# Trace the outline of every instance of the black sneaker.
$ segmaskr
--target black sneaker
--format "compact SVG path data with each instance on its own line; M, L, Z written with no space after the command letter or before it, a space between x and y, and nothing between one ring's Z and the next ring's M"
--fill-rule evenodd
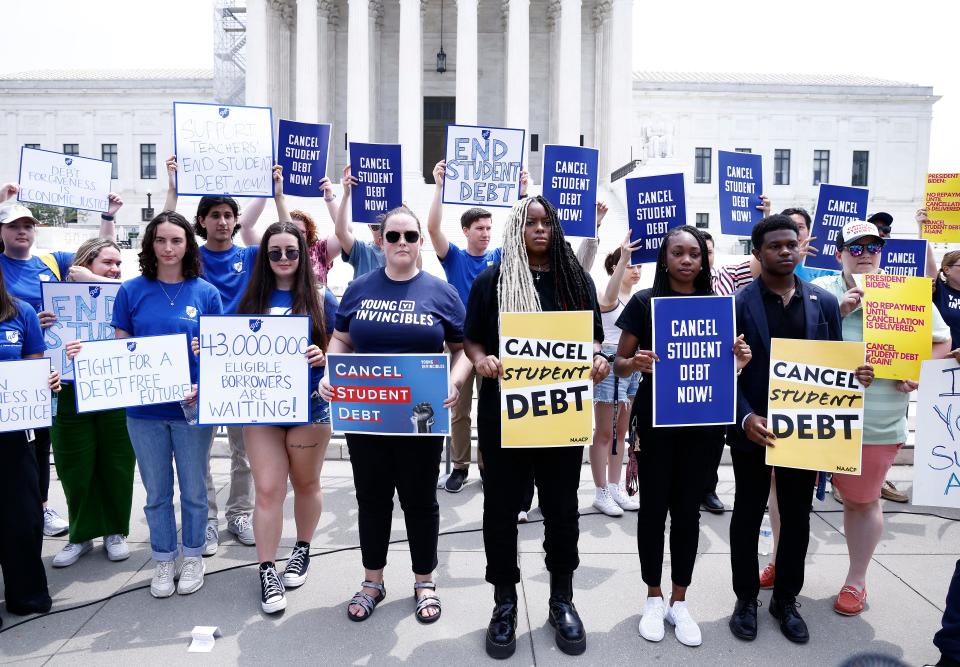
M288 560L283 573L283 583L286 588L297 588L305 583L310 562L309 543L298 541L295 546Z
M444 487L447 492L458 493L462 490L468 475L468 470L464 469L453 469L446 481Z
M287 605L284 586L273 563L260 563L259 573L261 586L261 607L264 612L270 614L284 610Z

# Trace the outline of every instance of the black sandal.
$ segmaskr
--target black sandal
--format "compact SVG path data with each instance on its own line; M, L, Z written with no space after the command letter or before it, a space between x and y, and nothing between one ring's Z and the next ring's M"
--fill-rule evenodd
M386 596L386 591L383 583L379 583L370 581L362 581L361 586L361 590L356 593L348 604L347 615L350 620L356 622L362 622L369 618L373 613L378 604L384 600ZM350 612L350 605L355 605L360 607L366 612L362 615ZM362 590L364 588L378 589L379 593L376 598Z
M439 598L435 593L436 586L434 582L416 582L414 585L414 598L417 604L415 614L416 620L422 624L430 624L436 622L440 617L442 613L441 603ZM437 611L435 615L423 616L421 612L434 607ZM418 590L427 590L422 596L417 596Z

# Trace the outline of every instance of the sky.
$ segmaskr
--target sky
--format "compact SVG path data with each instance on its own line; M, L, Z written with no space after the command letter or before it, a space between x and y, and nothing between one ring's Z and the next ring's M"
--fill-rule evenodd
M933 86L941 100L934 105L929 171L960 171L960 75L956 28L960 23L960 3L956 0L915 0L909 4L884 0L798 0L790 3L765 0L674 0L668 1L636 0L634 12L634 69L653 71L856 74ZM212 3L207 0L40 0L4 0L3 24L26 29L8 29L0 43L0 72L46 69L163 69L212 68Z

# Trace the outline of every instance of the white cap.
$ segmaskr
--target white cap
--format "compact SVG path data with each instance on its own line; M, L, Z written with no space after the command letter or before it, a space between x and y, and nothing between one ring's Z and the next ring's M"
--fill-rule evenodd
M866 237L872 237L881 238L879 231L875 224L861 221L848 222L842 229L841 234L842 243L844 246Z
M6 224L24 218L29 219L35 225L39 224L29 209L25 206L17 202L6 202L0 205L0 224Z

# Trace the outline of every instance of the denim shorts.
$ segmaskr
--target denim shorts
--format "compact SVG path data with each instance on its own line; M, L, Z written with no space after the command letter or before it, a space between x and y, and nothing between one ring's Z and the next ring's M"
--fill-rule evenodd
M316 389L310 394L310 422L314 424L328 424L331 422L330 411L330 404L322 398Z
M617 402L625 402L632 398L636 395L641 378L639 372L635 372L627 378L620 378L617 382ZM614 395L614 388L615 376L611 364L611 371L604 379L594 387L594 400L601 403L611 404L615 402ZM615 348L603 346L603 353L608 354L615 352Z

